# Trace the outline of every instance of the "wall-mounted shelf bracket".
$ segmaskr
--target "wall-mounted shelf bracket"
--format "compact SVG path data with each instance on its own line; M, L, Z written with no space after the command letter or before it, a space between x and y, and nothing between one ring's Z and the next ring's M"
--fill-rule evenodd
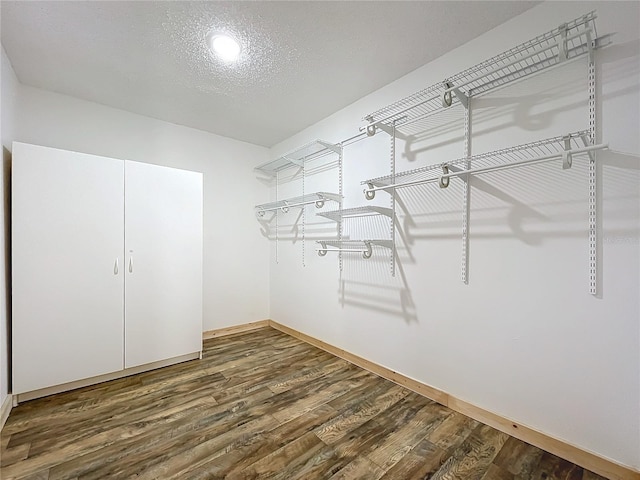
M451 82L447 81L443 84L445 85L445 90L443 98L443 106L447 107L451 106L452 102L452 93L456 97L459 102L466 108L468 108L469 102L469 97L465 94L458 88L453 86ZM446 102L448 97L448 103Z
M558 43L558 62L565 62L568 58L568 52L567 37L568 27L565 22L558 27L559 34ZM590 44L590 42L587 43Z
M591 140L589 134L585 130L581 136L582 141L584 146L586 147L591 145ZM595 154L593 151L589 151L588 154L591 161L595 161Z
M604 34L596 38L591 41L591 46L590 51L593 52L593 51L607 46L612 43L612 37L616 34L615 33ZM592 58L589 59L592 61Z
M442 166L443 175L440 179L438 183L440 188L446 188L448 187L450 182L450 178L445 176L450 174L448 164L447 166L446 164Z
M563 139L564 145L564 149L562 152L562 168L566 170L567 169L571 168L572 164L571 138L570 136L565 136Z

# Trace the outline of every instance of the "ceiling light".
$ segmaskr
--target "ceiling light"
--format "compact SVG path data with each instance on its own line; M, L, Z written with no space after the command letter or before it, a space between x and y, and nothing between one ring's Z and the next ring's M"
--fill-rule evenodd
M224 34L209 34L207 37L207 42L211 51L221 59L226 62L232 62L238 59L241 50L240 45L236 40L229 36Z

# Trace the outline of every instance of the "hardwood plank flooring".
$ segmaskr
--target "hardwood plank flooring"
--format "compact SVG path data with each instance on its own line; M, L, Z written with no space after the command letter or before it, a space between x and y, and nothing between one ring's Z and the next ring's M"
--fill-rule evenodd
M0 479L193 479L327 479L540 480L602 480L602 477L482 424L305 343L270 328L206 340L202 359L27 402L13 409L0 437Z

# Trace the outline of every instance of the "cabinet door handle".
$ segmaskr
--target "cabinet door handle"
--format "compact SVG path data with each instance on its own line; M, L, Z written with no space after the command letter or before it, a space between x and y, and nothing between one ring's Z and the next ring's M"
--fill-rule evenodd
M129 265L128 270L129 268L129 273L133 273L133 257L131 256L129 261Z
M114 266L114 275L117 275L119 272L119 260L120 259L116 258Z

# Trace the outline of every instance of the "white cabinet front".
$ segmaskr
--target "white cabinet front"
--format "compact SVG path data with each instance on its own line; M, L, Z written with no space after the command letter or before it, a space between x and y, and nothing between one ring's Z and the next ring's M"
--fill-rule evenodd
M125 164L125 243L126 248L125 303L125 368L132 367L200 351L202 347L202 174L128 161Z
M12 347L13 393L22 393L117 371L123 368L124 206L123 161L14 142L12 173Z
M148 164L119 160L15 142L13 146L12 185L12 351L13 393L19 395L68 384L122 371L126 368L176 360L202 351L202 174Z

